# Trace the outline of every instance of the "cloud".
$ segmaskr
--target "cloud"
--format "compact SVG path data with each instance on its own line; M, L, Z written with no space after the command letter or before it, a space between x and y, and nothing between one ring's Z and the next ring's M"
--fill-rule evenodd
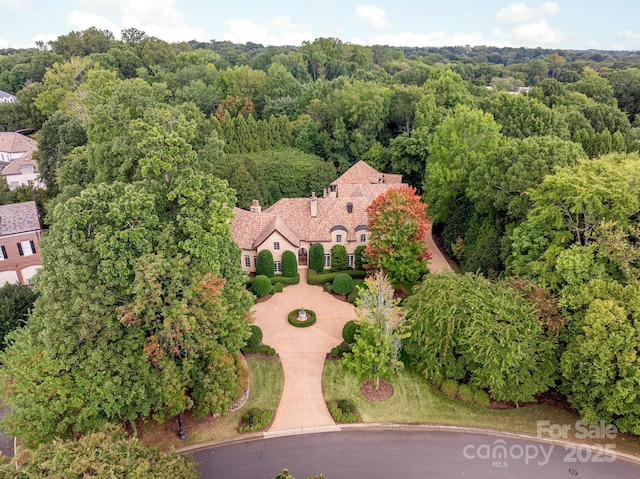
M84 30L93 27L102 30L109 30L112 32L117 32L120 30L119 26L110 21L108 18L92 13L84 13L74 10L67 18L68 22L75 28L73 29Z
M374 5L358 5L354 12L355 16L366 23L372 28L377 29L384 29L389 25L386 16L386 12L380 8Z
M117 34L123 28L136 28L143 31L149 35L158 37L168 42L205 38L205 34L202 28L190 27L187 23L185 14L174 7L175 0L76 0L80 7L79 11L72 12L75 16L73 20L79 23L91 19L104 25L112 25L107 28ZM103 29L108 27L95 25L88 25Z
M30 7L29 2L24 1L20 0L0 0L0 7L4 7L16 11L21 12L25 12L29 11Z
M374 36L368 41L362 43L372 45L385 45L401 47L411 46L422 47L459 46L468 45L473 46L484 45L507 46L506 41L490 41L485 38L479 33L471 33L461 32L452 34L448 34L443 31L437 31L429 33L415 33L408 30L397 34L389 34Z
M519 2L507 6L498 11L495 16L498 20L507 23L529 23L542 18L560 13L560 8L558 4L554 2L546 2L538 5L532 8L523 2Z
M636 42L640 42L640 33L634 33L628 30L626 30L622 32L618 32L617 35L622 38Z
M249 42L258 43L265 45L300 45L304 41L312 41L315 37L308 26L299 26L294 24L288 16L280 16L271 20L265 25L258 25L249 20L240 18L227 20L227 23L231 30L231 32L224 35L224 39L236 43L245 43Z
M565 46L574 42L577 38L575 34L560 31L549 26L546 20L543 19L537 22L533 22L519 25L514 28L510 35L516 44L529 47L548 46L552 47Z

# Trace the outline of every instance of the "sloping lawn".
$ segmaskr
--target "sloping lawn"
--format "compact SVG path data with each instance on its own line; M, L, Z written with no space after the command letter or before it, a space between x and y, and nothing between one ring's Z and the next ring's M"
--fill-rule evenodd
M341 361L331 360L325 362L322 381L323 393L326 401L349 399L354 402L364 423L421 423L481 427L533 434L537 435L537 421L548 421L552 424L569 424L573 426L580 418L562 409L539 405L526 406L512 409L498 410L470 405L447 397L433 387L416 372L404 370L391 380L394 390L393 398L383 402L373 402L364 398L359 391L361 381L343 367ZM599 443L614 443L617 449L640 455L640 437L620 434L614 441L604 440ZM570 434L568 439L576 439ZM581 441L595 443L599 441Z
M178 426L176 418L167 421L163 424L149 423L143 425L142 441L146 444L164 449L176 448L192 444L231 438L238 435L237 428L243 413L247 410L254 407L275 410L279 403L284 383L284 376L280 360L276 358L265 358L253 356L248 356L247 361L250 372L250 393L246 404L239 410L221 417L214 418L209 415L204 418L197 418L189 414L183 414L182 419L186 435L186 439L182 441L177 437Z

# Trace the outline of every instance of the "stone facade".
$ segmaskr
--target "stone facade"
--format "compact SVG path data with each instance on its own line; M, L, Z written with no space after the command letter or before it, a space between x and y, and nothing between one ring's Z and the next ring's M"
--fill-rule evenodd
M312 243L322 243L327 254L335 244L341 244L346 248L350 265L353 265L353 255L358 245L366 245L368 238L366 209L377 196L391 188L402 185L401 175L381 174L361 160L354 165L325 189L322 196L318 197L314 194L309 198L284 198L263 211L256 200L250 211L235 208L235 218L231 226L232 236L242 251L241 263L244 270L248 272L254 272L258 253L266 248L273 253L276 272L281 264L282 253L288 250L297 255L299 267L306 267L309 249Z

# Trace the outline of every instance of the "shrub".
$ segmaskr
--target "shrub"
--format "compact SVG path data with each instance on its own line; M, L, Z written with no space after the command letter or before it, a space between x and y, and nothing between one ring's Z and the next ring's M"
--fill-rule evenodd
M361 270L363 269L366 262L364 255L365 250L365 246L364 245L360 245L355 249L354 254L354 265L356 270Z
M458 390L458 384L456 380L450 379L446 379L442 384L440 388L443 394L444 394L452 399L456 397Z
M260 327L256 325L250 325L251 335L247 340L246 343L247 346L251 347L259 345L262 341L263 337L263 333Z
M241 424L238 428L239 433L254 431L266 428L270 423L273 418L273 410L261 410L257 408L252 408L247 414L243 415ZM251 425L249 422L249 416L251 416Z
M298 272L294 276L288 277L280 275L277 275L270 278L271 283L274 284L281 283L284 285L291 285L298 284L300 280L300 276Z
M270 294L272 285L268 277L264 275L259 275L254 278L252 283L252 287L255 294L259 297Z
M490 405L490 399L489 394L485 391L481 389L476 389L474 392L474 403L480 406L481 406L485 407Z
M309 269L307 275L307 280L308 284L313 285L320 285L333 280L340 273L332 272L322 273L318 273L313 270ZM344 272L353 278L358 278L358 279L366 277L366 271L358 270L349 270Z
M359 293L363 283L361 280L355 280L354 282L354 286L352 290L348 295L347 300L350 304L355 304L358 297L359 297Z
M320 243L313 243L309 249L308 268L309 269L308 273L312 270L317 273L321 273L323 271L325 262L324 255L324 246Z
M274 356L276 353L275 349L267 345L252 346L254 347L246 346L241 348L241 352L245 355L254 354L263 354L269 356Z
M457 391L458 397L461 401L465 402L470 404L474 402L474 391L472 387L467 384L460 384Z
M332 282L325 282L324 285L324 289L327 290L332 286Z
M355 404L350 400L346 399L342 399L337 401L337 405L340 410L341 410L343 414L349 414L355 412L356 410Z
M342 330L342 339L349 344L353 344L355 341L355 334L359 331L359 326L357 322L353 320L349 320L351 321L346 322Z
M359 413L355 409L355 405L352 412L348 413L344 413L338 405L342 400L338 401L331 401L327 403L328 408L334 420L339 423L353 423L361 421Z
M307 327L313 325L316 321L316 313L310 310L306 310L307 316L307 321L299 321L297 318L300 309L292 310L288 315L288 323L296 327Z
M351 352L351 347L349 344L345 344L343 343L331 349L331 354L332 358L338 358L342 356L345 353Z
M326 291L331 294L334 292L333 284L329 283L326 285Z
M349 294L353 289L354 284L352 277L345 273L340 273L334 278L333 285L333 289L334 293L339 294Z
M342 245L334 245L331 249L331 271L336 272L343 271L347 270L347 253L346 248Z
M282 257L282 275L286 277L295 277L298 273L298 267L296 255L291 251L288 250L283 252Z
M284 284L282 283L276 283L273 285L273 289L274 289L276 293L281 292L282 292L284 288Z
M270 290L270 294L274 295L277 291L275 285L271 285Z
M263 275L269 278L275 275L275 270L274 261L272 253L268 250L263 250L258 253L256 268L256 275Z

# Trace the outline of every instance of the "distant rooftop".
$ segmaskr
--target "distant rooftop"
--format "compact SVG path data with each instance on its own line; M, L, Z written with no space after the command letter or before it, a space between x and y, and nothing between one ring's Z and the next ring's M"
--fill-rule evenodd
M37 142L34 140L26 136L19 133L9 132L0 132L0 151L10 153L17 153L31 151L37 149Z
M33 200L28 202L4 205L0 205L0 236L15 234L39 230L41 229L36 204Z

